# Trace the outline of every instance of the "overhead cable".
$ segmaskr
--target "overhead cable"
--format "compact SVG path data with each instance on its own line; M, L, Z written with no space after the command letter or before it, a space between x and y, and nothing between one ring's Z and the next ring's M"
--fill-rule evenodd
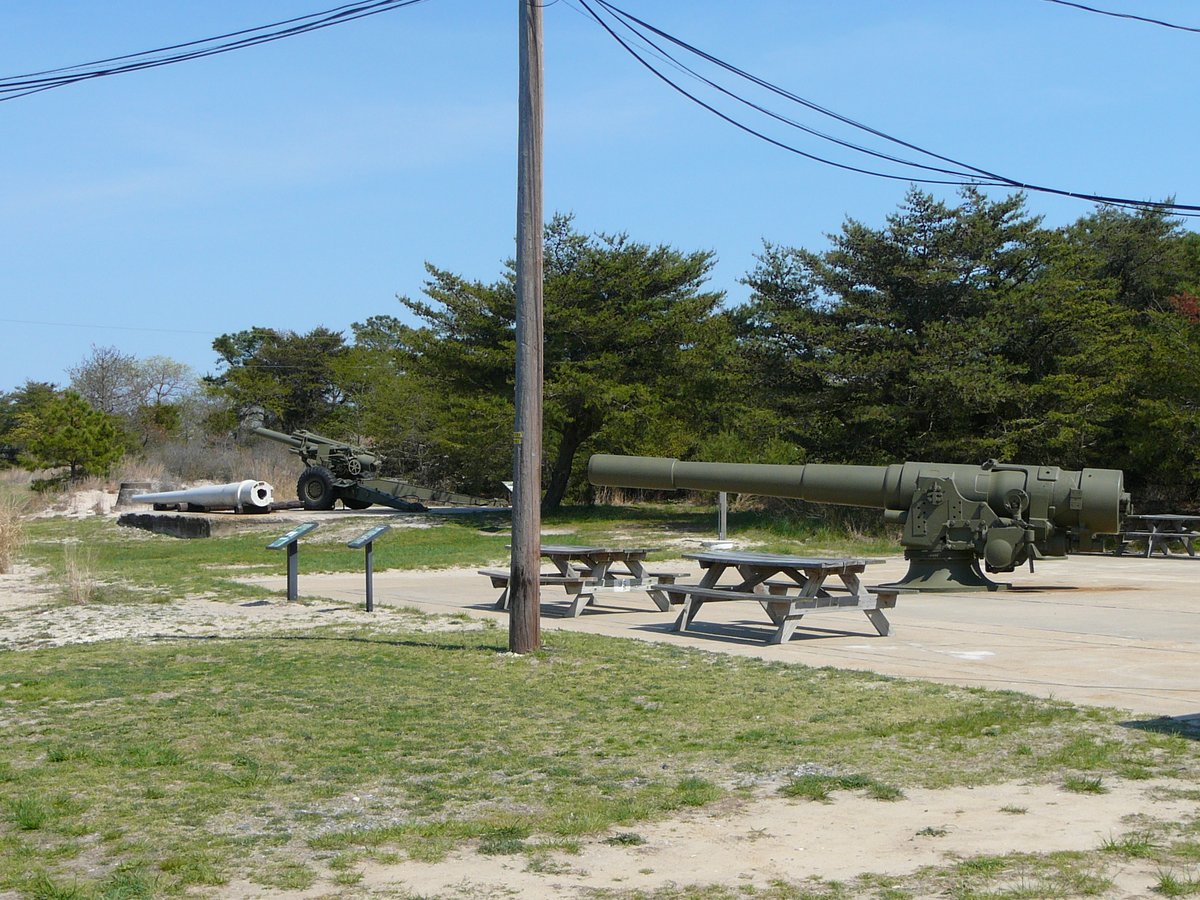
M1101 9L1068 0L1046 0L1049 2L1105 16L1151 24L1175 30L1194 33L1200 33L1200 28L1181 25L1157 19L1127 13L1123 13Z
M648 70L677 92L736 128L779 148L816 162L856 173L892 180L943 185L962 185L979 183L979 179L966 174L956 179L932 179L915 176L877 171L834 160L811 153L772 137L724 113L678 84L649 61L611 28L607 21L594 11L586 0L578 0L590 16L624 49ZM780 117L773 117L799 128L804 127ZM755 104L743 98L737 98L741 102L759 109ZM684 71L691 71L672 57L673 62ZM822 138L842 143L833 138L816 133ZM918 165L901 161L904 165ZM642 36L645 42L652 43ZM603 6L609 6L600 0Z
M427 0L361 0L334 8L257 27L127 55L111 57L80 64L21 75L0 78L0 102L97 78L137 71L225 53L307 33L362 18L421 3Z
M1140 200L1064 189L1014 178L934 152L838 113L735 66L619 8L608 0L577 0L590 16L632 57L675 91L738 129L780 148L817 162L845 170L887 179L911 181L915 183L999 186L1135 209L1151 208L1189 217L1200 215L1200 205L1181 204L1170 201ZM680 85L611 27L616 26L636 38L636 42L653 50L653 54L668 61L673 67L694 77L723 95L777 121L848 149L903 166L953 176L946 180L870 169L810 153L782 140L772 137L724 112ZM953 167L947 168L898 158L824 133L776 113L696 72L655 41L655 37L761 89L848 126ZM593 3L603 11L604 16L593 7Z

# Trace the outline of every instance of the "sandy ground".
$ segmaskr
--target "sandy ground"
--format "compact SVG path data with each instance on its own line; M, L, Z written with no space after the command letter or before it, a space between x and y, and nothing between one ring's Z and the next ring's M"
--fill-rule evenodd
M525 856L483 856L466 847L440 863L366 864L361 882L340 892L329 883L293 896L242 883L226 886L223 896L584 897L597 889L646 891L692 884L767 889L772 880L847 879L868 872L898 875L980 854L1092 849L1154 821L1177 822L1200 817L1200 802L1163 796L1163 788L1193 788L1189 785L1105 780L1111 791L1098 795L1069 793L1055 786L1013 783L968 789L911 792L892 804L840 792L830 804L780 798L768 784L752 796L627 829L643 841L637 845L605 843L606 834L584 840L579 854L554 853L534 864ZM715 651L801 663L876 670L887 674L1018 690L1128 709L1135 720L1170 715L1191 722L1200 717L1200 561L1079 557L1036 575L1019 575L1016 592L1003 595L907 595L890 614L894 632L882 639L856 611L823 617L785 646L767 647L764 617L721 603L691 635L671 631L672 615L657 612L642 593L605 595L578 619L560 618L558 598L547 594L542 628L574 628L630 638L685 643ZM439 616L430 628L472 628L449 614L503 618L492 606L495 590L472 570L376 574L374 615L362 610L363 576L305 576L301 582L302 604L274 599L235 604L201 596L142 606L58 605L37 571L22 568L0 578L0 649L16 650L119 638L269 633L326 624L393 626L413 624L412 607ZM1149 897L1162 872L1151 862L1121 860L1111 871L1114 897ZM891 560L879 568L881 582L900 573L903 561ZM104 502L83 500L76 514L103 513ZM253 580L282 591L283 575Z

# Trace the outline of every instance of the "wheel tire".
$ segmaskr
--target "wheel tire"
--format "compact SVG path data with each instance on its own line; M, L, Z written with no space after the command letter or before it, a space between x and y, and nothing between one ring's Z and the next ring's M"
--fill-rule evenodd
M365 509L373 505L371 501L365 501L353 498L343 497L342 502L346 508L354 510L360 510Z
M306 510L328 510L333 508L336 499L334 489L332 473L326 468L321 466L313 466L306 469L299 478L297 484L297 496Z

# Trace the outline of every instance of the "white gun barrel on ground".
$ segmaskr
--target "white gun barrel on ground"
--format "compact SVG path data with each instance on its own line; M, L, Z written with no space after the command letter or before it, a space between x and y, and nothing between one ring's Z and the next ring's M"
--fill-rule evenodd
M247 479L243 481L219 485L208 485L182 490L140 494L132 497L131 501L159 505L176 505L181 509L209 510L232 509L238 512L248 511L256 512L269 510L273 499L273 488L269 483Z

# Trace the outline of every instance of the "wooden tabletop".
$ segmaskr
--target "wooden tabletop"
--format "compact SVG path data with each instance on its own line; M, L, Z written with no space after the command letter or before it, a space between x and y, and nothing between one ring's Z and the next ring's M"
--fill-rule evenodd
M825 558L801 557L767 553L728 551L702 551L682 554L684 558L695 560L705 564L723 563L729 565L738 565L764 568L770 567L802 569L864 567L869 564L883 562L883 559L849 558Z
M644 555L654 552L654 548L622 548L573 545L563 545L541 544L539 553L544 556L593 556L602 554L609 555Z

